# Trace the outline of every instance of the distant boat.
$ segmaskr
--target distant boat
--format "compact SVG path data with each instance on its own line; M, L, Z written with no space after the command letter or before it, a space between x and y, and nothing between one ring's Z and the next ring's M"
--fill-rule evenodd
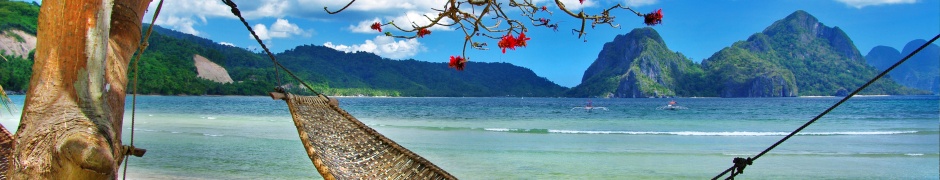
M577 110L575 109L580 110L582 109L589 112L595 109L600 110L608 111L609 110L605 107L598 107L586 106L584 107L574 107L570 109L572 111Z
M687 108L682 106L678 106L675 100L671 100L666 106L658 107L657 110L674 110L689 109Z
M590 112L595 109L604 110L604 111L608 111L609 110L605 107L597 107L593 106L593 102L590 100L589 99L587 103L585 106L581 107L574 107L570 109L572 111L578 109L582 109L588 112Z

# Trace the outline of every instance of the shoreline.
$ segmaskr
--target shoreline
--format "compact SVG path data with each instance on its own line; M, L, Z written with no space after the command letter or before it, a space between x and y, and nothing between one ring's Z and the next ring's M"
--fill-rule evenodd
M577 97L540 97L518 96L329 96L327 97L350 98L556 98L589 99L647 99L645 98L609 98ZM178 97L270 97L267 95L172 95L150 94L138 94L138 96L155 96ZM845 96L795 96L793 97L729 97L732 98L820 98L843 97ZM940 94L924 94L922 95L856 95L852 97L888 97L899 96L897 97L906 96L940 96ZM670 97L673 98L688 98L692 99L709 98L725 98L723 97ZM25 94L7 94L10 96L25 96ZM653 98L656 99L670 99L668 98ZM127 94L127 96L132 96L132 94Z
M645 98L623 98L579 97L540 97L518 96L331 96L327 95L328 97L351 98L571 98L576 99L580 98L593 99L647 99ZM268 95L166 95L154 94L140 95L137 96L161 96L184 97L268 97ZM796 96L792 97L728 97L731 98L820 98L841 97L845 96ZM855 95L852 97L881 97L904 96L940 96L937 94L926 94L924 95ZM724 97L669 97L672 98L690 98L694 99L701 98L726 98ZM668 98L657 98L660 99L670 99ZM129 97L132 94L128 94Z

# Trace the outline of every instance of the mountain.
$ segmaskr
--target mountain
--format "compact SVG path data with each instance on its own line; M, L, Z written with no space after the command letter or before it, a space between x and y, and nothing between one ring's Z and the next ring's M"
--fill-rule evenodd
M868 64L882 71L888 68L903 57L900 52L896 49L892 47L886 46L877 46L873 48L869 51L865 58ZM893 71L888 74L894 77L894 73L899 71Z
M629 34L616 36L612 42L606 43L596 59L583 74L582 83L568 91L567 95L573 97L594 97L598 96L609 97L639 98L652 97L683 96L701 96L710 94L695 90L705 86L703 77L704 73L699 65L695 63L680 53L669 50L660 36L654 29L647 27L632 30Z
M739 41L715 53L700 64L696 64L680 53L669 50L658 33L653 28L640 28L614 38L612 42L606 43L597 58L585 72L581 84L568 91L566 95L574 97L627 97L711 96L730 97L777 97L845 95L878 74L878 70L868 65L851 40L839 27L828 27L805 11L796 11L743 41ZM904 87L889 79L876 81L861 94L921 94L926 92Z
M363 88L393 90L399 92L404 96L508 96L558 96L567 89L553 83L545 78L539 77L531 70L506 63L491 63L469 62L465 71L456 71L447 67L447 63L435 63L412 60L388 60L371 53L358 52L354 53L346 53L322 46L305 45L277 54L279 60L284 66L296 68L295 73L302 77L306 77L316 83L327 84L331 87L350 88Z
M880 71L868 65L851 40L839 27L828 27L806 12L801 10L793 13L781 20L775 22L764 30L751 36L745 41L740 41L716 53L702 62L709 80L716 81L710 84L718 85L719 94L723 97L773 97L846 95L850 91L861 86ZM904 87L889 79L882 79L866 89L862 94L909 94L922 92Z
M906 86L923 90L928 90L936 94L940 93L940 46L935 44L931 44L889 73L890 77L895 81ZM875 46L865 57L869 64L882 71L886 69L927 42L926 40L920 39L908 42L900 53L896 48L885 46Z
M370 53L346 53L320 46L308 46L299 47L276 55L283 64L318 92L329 95L412 96L558 96L567 89L537 75L529 69L506 63L489 63L469 62L465 71L456 71L447 67L447 63L435 63L412 60L389 60ZM284 71L274 72L274 64L266 54L257 53L241 48L222 44L200 37L154 26L154 31L149 40L149 45L137 65L139 69L139 94L179 95L263 95L277 87L292 89L300 84L288 78ZM32 68L32 51L35 47L35 38L39 9L39 4L0 0L0 52L5 60L0 60L0 85L10 92L24 92L28 86ZM134 78L133 70L129 68L128 77ZM144 24L142 30L146 30L149 24ZM302 88L296 92L303 93Z
M447 67L447 63L435 63L412 60L389 60L370 53L345 53L321 46L304 45L275 55L281 63L319 92L329 95L411 96L558 96L567 89L537 75L529 69L506 63L489 63L469 62L465 71L456 71ZM207 39L155 26L148 45L139 63L139 93L144 94L177 95L263 95L277 87L296 87L300 84L290 79L283 71L274 72L274 65L267 55L252 52L241 48L220 44ZM12 61L0 61L0 83L9 90L23 91L28 83L31 60L18 60ZM199 74L200 71L212 71L215 78L205 79L206 74ZM128 71L128 78L134 78L133 71ZM208 66L196 67L197 62ZM216 68L206 69L209 65ZM143 30L150 26L145 24Z
M446 96L450 97L473 96L558 96L567 89L544 78L525 68L506 63L490 63L468 62L466 71L456 71L447 67L447 63L436 63L413 60L392 60L383 58L371 53L358 52L346 53L322 46L305 45L274 55L280 63L310 85L314 90L327 95L415 96ZM203 38L155 26L154 34L151 38L151 46L143 57L159 56L165 59L160 61L144 59L141 64L161 64L172 68L150 68L154 71L167 70L148 74L166 74L161 78L153 78L149 79L152 84L142 86L160 90L148 92L159 94L238 94L261 95L277 86L289 89L302 86L297 82L292 80L282 71L278 72L282 80L275 79L274 65L266 55L251 52L241 48L225 45ZM234 82L230 83L222 83L210 82L196 77L192 59L194 55L200 55L225 68ZM184 74L179 78L164 78L174 74ZM177 91L167 87L181 87Z

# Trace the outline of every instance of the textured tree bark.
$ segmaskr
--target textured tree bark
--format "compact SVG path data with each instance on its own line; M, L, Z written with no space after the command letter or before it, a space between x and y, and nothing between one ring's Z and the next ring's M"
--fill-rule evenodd
M37 46L33 71L20 124L15 137L12 168L6 175L15 179L115 179L125 152L121 142L121 131L124 109L127 65L140 40L141 21L150 0L45 0L40 10L37 32Z

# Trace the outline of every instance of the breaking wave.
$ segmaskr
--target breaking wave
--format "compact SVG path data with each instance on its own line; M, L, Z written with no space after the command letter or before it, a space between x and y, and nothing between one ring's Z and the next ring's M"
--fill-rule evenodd
M745 131L723 132L684 131L596 131L574 130L535 129L522 129L500 128L485 128L486 131L521 133L549 133L572 134L612 134L635 135L668 135L691 136L786 136L791 132L753 132ZM841 132L801 132L796 135L811 136L822 136L845 135L882 135L905 134L914 134L919 132L917 131L845 131Z

